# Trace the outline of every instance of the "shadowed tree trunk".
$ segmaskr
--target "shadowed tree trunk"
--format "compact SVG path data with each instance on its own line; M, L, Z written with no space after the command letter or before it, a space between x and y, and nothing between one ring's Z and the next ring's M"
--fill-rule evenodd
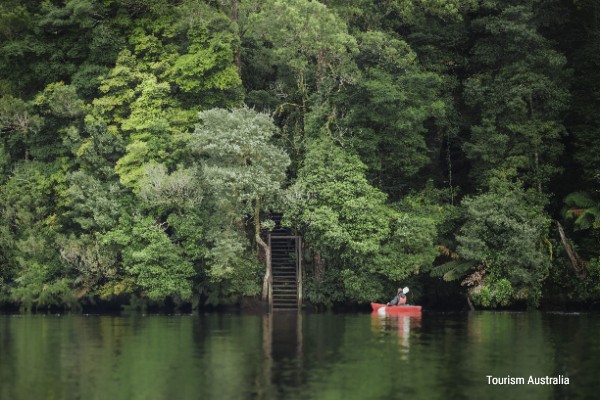
M587 274L581 260L569 242L568 239L560 222L556 221L556 223L561 240L561 241L570 260L573 268L577 277L582 281L587 275Z
M238 0L232 0L232 11L231 18L233 23L237 25L238 25L238 17L239 13L238 6ZM234 55L236 67L237 67L238 74L241 76L241 45L238 45L236 49L235 50L235 55Z

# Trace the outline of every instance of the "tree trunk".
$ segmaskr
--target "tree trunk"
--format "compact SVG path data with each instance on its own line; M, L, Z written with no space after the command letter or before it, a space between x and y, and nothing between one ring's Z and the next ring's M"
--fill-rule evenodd
M254 216L255 234L255 239L258 244L263 250L265 254L265 260L266 266L265 275L263 281L262 296L262 300L266 302L271 302L270 296L272 279L271 266L271 253L270 246L261 238L260 233L261 228L260 221L260 200L257 200L255 204Z
M467 303L469 307L470 311L475 311L475 308L471 300L469 295L467 295L466 300L467 298Z
M534 155L535 159L535 165L538 183L537 184L538 189L538 193L542 193L542 187L541 178L539 175L539 153L536 148Z
M577 277L582 280L588 275L583 267L582 262L578 255L569 243L563 228L559 221L556 221L556 223L561 240L561 241L570 260L573 268Z
M319 49L317 57L317 66L316 79L317 91L319 91L320 90L322 81L324 77L324 71L326 67L325 64L325 53L324 49Z
M239 35L238 15L239 17L238 6L238 0L232 0L232 11L231 18L233 23L237 26L238 26L238 33ZM234 58L235 60L235 64L237 68L238 74L241 78L241 43L239 44L235 50ZM241 37L240 40L241 42Z
M324 277L325 269L324 260L322 259L320 251L316 251L313 256L315 275L315 280L320 283L323 279Z
M453 179L451 148L451 142L450 131L448 128L447 133L446 142L446 159L448 171L448 181L450 190L451 198L451 205L454 205L454 198Z
M231 18L234 23L237 23L238 21L238 0L232 0L232 14Z

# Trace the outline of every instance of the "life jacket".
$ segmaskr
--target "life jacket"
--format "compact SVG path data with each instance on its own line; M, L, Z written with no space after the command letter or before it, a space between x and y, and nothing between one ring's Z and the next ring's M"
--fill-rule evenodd
M405 295L404 297L400 297L398 303L399 304L397 305L406 304L407 299Z

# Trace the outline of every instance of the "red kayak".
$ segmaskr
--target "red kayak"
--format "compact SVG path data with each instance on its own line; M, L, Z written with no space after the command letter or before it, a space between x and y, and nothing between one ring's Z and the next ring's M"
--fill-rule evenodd
M422 307L421 306L411 305L389 306L385 304L375 303L371 303L371 306L374 312L381 314L392 314L397 315L395 314L406 315L420 315Z

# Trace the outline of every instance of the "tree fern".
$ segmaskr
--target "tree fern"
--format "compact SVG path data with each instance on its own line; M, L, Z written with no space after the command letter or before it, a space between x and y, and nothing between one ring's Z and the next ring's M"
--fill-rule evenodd
M587 192L580 191L571 193L565 197L564 202L566 206L570 209L581 208L588 208L597 205L597 203Z
M468 271L476 264L472 261L460 260L453 260L435 267L431 270L430 275L434 277L442 277L446 281L451 281L460 279L465 276Z
M588 192L575 192L568 195L564 200L566 208L563 215L567 218L575 218L574 224L575 226L575 230L585 230L595 226L600 219L600 203L594 200Z

